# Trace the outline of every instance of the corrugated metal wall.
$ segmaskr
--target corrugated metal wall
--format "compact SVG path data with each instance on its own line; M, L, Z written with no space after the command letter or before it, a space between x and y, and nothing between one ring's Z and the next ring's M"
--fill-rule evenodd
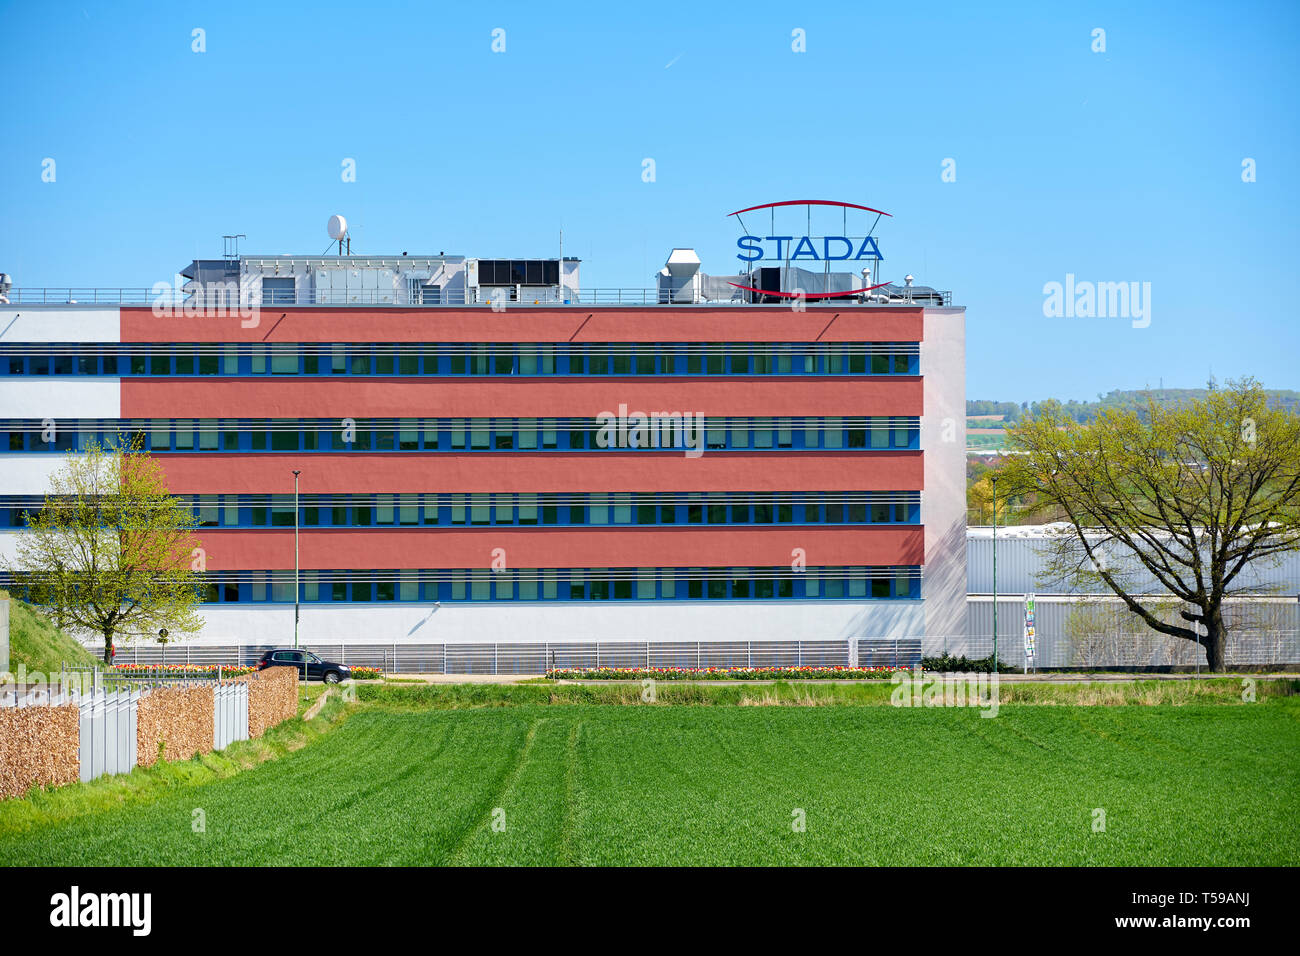
M1000 530L997 545L997 584L999 593L1018 594L1033 591L1041 594L1073 593L1069 590L1040 580L1046 563L1044 558L1045 542L1041 537L1017 537L1013 527L1005 538ZM1239 580L1241 586L1264 587L1270 595L1300 595L1300 552L1291 552L1275 566L1265 562L1258 562L1244 570ZM968 592L972 594L991 594L993 590L993 542L991 536L982 535L967 537L967 560ZM1160 588L1145 568L1135 572L1132 587L1140 593L1154 592ZM1139 567L1130 558L1127 567Z

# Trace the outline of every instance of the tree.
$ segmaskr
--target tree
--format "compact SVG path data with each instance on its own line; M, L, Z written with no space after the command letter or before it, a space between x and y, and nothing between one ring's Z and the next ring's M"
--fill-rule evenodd
M72 454L52 479L41 511L26 515L27 530L19 535L15 558L7 564L17 583L33 602L47 607L58 620L73 630L103 635L105 663L112 660L114 641L154 633L162 625L193 631L203 626L195 608L202 598L202 550L192 533L198 525L195 514L168 493L162 470L135 440L125 447L105 448L93 442L81 454Z
M1154 630L1205 646L1209 666L1217 672L1225 670L1224 598L1251 591L1242 572L1253 562L1278 559L1282 553L1300 548L1300 416L1283 409L1269 409L1265 392L1248 378L1173 407L1150 399L1141 414L1131 409L1104 409L1091 424L1078 424L1059 403L1045 403L1010 432L1011 444L1023 454L1009 456L1004 469L1007 490L1063 515L1067 527L1054 544L1049 563L1051 576L1099 579ZM1138 565L1150 573L1161 588L1191 606L1169 621L1147 606L1131 583Z
M968 523L987 524L992 523L994 512L994 491L990 474L996 474L995 469L987 469L982 476L968 485L967 494ZM996 498L997 522L1005 526L1008 522L1011 503L1000 488Z

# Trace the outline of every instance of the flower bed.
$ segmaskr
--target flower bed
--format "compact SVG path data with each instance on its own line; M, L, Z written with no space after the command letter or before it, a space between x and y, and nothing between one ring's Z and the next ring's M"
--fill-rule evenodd
M219 668L222 677L233 677L245 675L255 670L254 666L234 665L168 664L114 664L107 668L107 672L127 676L150 676L216 678Z
M106 669L108 673L126 676L150 676L216 678L219 666L222 677L238 677L254 672L256 667L251 665L154 664L114 664ZM383 676L380 668L366 666L351 666L354 679L363 680L378 679Z
M807 679L821 680L832 679L853 680L888 679L901 668L889 667L804 666L785 667L757 667L659 668L650 667L622 668L607 667L593 668L559 668L547 670L546 677L559 680L640 680L648 678L658 680L784 680Z

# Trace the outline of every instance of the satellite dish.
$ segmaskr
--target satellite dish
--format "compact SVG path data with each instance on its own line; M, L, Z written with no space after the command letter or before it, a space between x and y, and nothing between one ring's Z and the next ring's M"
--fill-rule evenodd
M347 234L347 222L344 216L338 215L332 215L327 224L327 229L329 237L333 240L338 241L344 239Z

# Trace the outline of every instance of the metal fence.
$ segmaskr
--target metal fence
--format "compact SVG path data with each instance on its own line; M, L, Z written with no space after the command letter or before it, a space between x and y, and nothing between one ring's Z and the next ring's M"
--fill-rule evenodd
M534 675L553 668L628 667L678 668L811 666L912 667L924 656L947 654L981 659L992 654L992 599L973 599L968 605L968 628L965 633L920 637L863 637L856 640L716 641L508 642L486 643L305 643L301 647L325 659L349 665L375 667L387 673L424 673L446 675ZM1038 596L1036 630L1037 668L1088 668L1102 667L1165 668L1207 666L1205 652L1188 641L1158 634L1119 607L1100 602L1060 601ZM1264 611L1254 606L1248 618L1230 622L1226 658L1229 667L1300 664L1300 627L1294 619L1296 606L1279 603ZM142 645L120 648L116 662L141 665L254 666L264 652L284 644ZM1007 667L1024 667L1023 598L1017 595L999 599L999 658ZM116 687L128 681L163 683L194 681L193 677L148 676L146 672L117 680Z
M119 686L105 686L92 677L83 683L81 669L65 668L60 685L0 692L0 707L46 707L73 704L79 708L78 752L80 781L86 782L105 774L127 773L137 765L138 715L140 701L154 688L179 684L212 686L214 694L213 750L221 750L237 740L248 740L248 685L242 682L190 681L132 681Z
M1131 668L1208 667L1206 650L1185 639L1164 635L1149 627L1115 598L1104 596L1077 598L1037 595L1035 613L1035 665L1040 668ZM1268 666L1300 663L1300 605L1289 599L1252 599L1227 602L1223 610L1228 633L1224 660L1228 666ZM945 652L975 658L989 657L993 649L993 598L973 595L967 602L967 634L933 641L943 644L929 653ZM1024 667L1024 595L998 597L998 659L1013 667ZM1173 621L1182 603L1169 601L1151 606Z
M96 665L70 665L63 661L59 674L59 686L67 689L96 690L146 689L156 687L208 686L214 682L220 683L230 676L224 672L224 668L233 666L232 662L224 660L194 662L195 671L183 673L170 672L166 667L188 664L188 661L132 661L116 660L118 664L142 665L140 669L121 671L102 668ZM96 653L102 657L102 647Z
M69 696L80 708L79 752L80 778L84 783L101 775L129 772L137 763L138 702L146 691L134 689L117 691L99 690L85 694L73 693Z
M749 305L748 296L733 289L714 297L699 293L693 302L669 302L670 293L657 288L592 288L558 291L555 287L494 286L468 290L443 290L435 297L424 290L415 295L405 289L308 290L233 291L223 294L211 289L196 298L175 290L159 292L151 288L51 287L15 287L6 294L10 305L123 305L225 309L272 307L287 305L318 306L394 305L420 307L472 306L491 307L498 289L505 307L600 305L655 306L676 307L682 304L729 305ZM860 301L857 296L836 298L826 303L837 308L911 305L913 301L895 298L887 302ZM952 305L951 291L915 291L916 305ZM771 306L789 311L789 302ZM808 299L817 300L817 293L810 293Z
M243 682L218 683L214 688L214 750L221 750L236 741L249 739L248 700L248 684Z
M666 668L848 666L856 662L857 666L911 666L921 658L921 638L858 638L855 646L846 640L804 641L648 641L439 644L309 643L301 646L324 659L356 666L376 667L388 673L416 673L486 675L540 674L551 668L630 667ZM127 646L119 650L115 663L148 665L245 666L255 664L265 651L284 645L227 645Z
M66 685L55 687L46 685L36 689L0 692L0 707L57 707L72 704L79 708L78 752L80 781L86 782L105 774L129 772L136 765L137 749L138 703L145 691L136 689L112 690L96 687L86 691L65 689Z

